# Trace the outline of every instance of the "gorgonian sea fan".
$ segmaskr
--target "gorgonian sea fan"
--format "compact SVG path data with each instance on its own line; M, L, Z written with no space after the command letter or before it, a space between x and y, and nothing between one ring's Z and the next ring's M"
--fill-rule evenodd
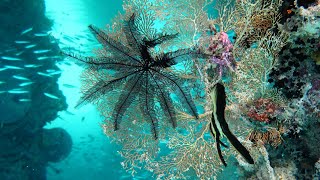
M105 32L92 25L89 26L90 31L95 35L98 41L102 44L106 54L98 57L84 57L67 53L64 54L85 63L91 71L102 74L109 70L115 71L113 79L102 78L90 88L85 91L77 106L96 101L104 95L121 87L123 87L120 92L118 99L114 107L111 119L114 121L114 130L119 129L120 122L128 108L133 104L139 106L144 117L149 121L154 138L158 139L158 114L162 113L175 128L177 124L177 119L173 100L170 94L174 94L178 98L174 98L182 104L185 111L198 118L196 107L188 91L185 86L186 79L178 76L168 69L172 66L191 57L200 56L200 52L194 48L181 49L171 52L163 53L163 52L155 54L150 52L154 47L164 42L175 38L178 34L156 34L149 36L143 33L135 23L135 14L132 14L130 18L124 22L123 31L127 41L127 45L112 38ZM160 105L162 112L155 112L154 106Z

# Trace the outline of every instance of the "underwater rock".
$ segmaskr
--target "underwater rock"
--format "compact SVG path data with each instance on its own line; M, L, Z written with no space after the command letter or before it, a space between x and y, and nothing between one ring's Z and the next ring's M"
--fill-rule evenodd
M64 129L60 128L55 128L51 129L44 129L42 135L42 139L40 147L42 151L43 159L44 159L51 162L58 162L62 160L67 157L70 153L72 149L72 141L71 137Z
M41 142L39 138L43 136L42 129L45 124L55 119L59 111L67 108L65 98L59 88L57 81L60 75L55 73L50 77L41 76L36 72L45 72L50 69L55 72L59 70L55 63L59 58L59 48L51 36L36 36L37 33L41 33L48 32L51 27L51 22L45 15L45 0L0 0L0 23L2 24L0 28L1 41L0 46L0 82L0 111L1 115L0 122L0 180L15 179L27 180L30 179L46 179L46 166L49 160L56 161L60 160L68 154L70 150L68 148L73 143L67 133L61 130L54 130L53 133L46 133L45 139L50 139L49 134L56 138L58 133L62 139L61 146L52 146L53 150L46 152L40 146ZM44 94L44 92L55 94L59 98L58 100L48 99ZM43 49L49 51L41 51L47 54L40 54L34 53ZM61 153L58 155L53 153L52 157L49 156L52 151L56 153ZM41 57L48 57L45 61Z

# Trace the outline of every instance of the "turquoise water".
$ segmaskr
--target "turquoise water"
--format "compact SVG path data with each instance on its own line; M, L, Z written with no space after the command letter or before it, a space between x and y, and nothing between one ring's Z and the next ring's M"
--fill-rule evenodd
M100 126L104 119L93 105L87 105L78 110L74 108L81 95L80 90L81 83L79 78L83 69L71 61L70 63L72 65L58 64L58 67L64 71L58 81L60 89L67 98L68 109L64 112L59 112L59 117L51 123L45 126L45 128L62 127L68 131L72 138L73 142L73 149L69 156L61 162L51 165L55 168L61 170L61 173L56 173L54 169L48 169L47 175L48 179L124 179L130 179L128 173L123 170L120 164L121 158L117 153L119 146L110 143L110 141L103 133ZM47 6L46 13L49 18L55 21L51 31L54 37L61 40L60 48L70 47L80 51L86 51L90 53L93 47L97 46L98 43L89 41L84 37L89 36L93 37L88 30L88 24L94 24L103 28L106 24L110 24L112 19L118 12L122 12L122 2L102 1L91 2L89 1L62 1L60 2L48 0L46 2ZM74 39L74 41L64 40L65 37L74 38L79 37L79 39ZM63 85L67 84L75 86L71 88Z

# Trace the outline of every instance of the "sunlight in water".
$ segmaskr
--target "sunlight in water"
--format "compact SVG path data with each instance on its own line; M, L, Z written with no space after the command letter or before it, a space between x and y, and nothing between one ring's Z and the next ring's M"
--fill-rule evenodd
M62 127L72 136L73 144L73 149L69 157L63 161L52 165L58 169L64 169L61 173L57 174L49 168L47 178L51 180L66 178L69 179L96 179L98 174L105 173L111 174L120 172L101 172L104 166L111 166L104 163L110 163L107 161L99 163L97 158L101 159L113 159L109 162L115 163L115 157L110 157L111 146L107 142L100 125L103 120L93 105L86 105L79 109L74 108L77 102L80 98L80 76L83 68L76 64L74 60L67 58L62 61L56 63L58 67L63 71L58 81L59 88L63 93L66 98L68 109L58 113L58 118L45 126L47 128ZM53 25L50 34L56 39L61 50L67 52L72 51L76 51L82 54L87 53L91 53L98 45L96 41L87 28L89 24L95 24L102 27L109 22L116 12L111 12L103 8L109 6L105 5L100 7L96 0L94 3L84 0L46 0L46 14L49 19L53 20ZM121 7L118 2L118 7L113 7L117 4L113 3L112 11L120 10ZM90 163L90 168L86 165Z

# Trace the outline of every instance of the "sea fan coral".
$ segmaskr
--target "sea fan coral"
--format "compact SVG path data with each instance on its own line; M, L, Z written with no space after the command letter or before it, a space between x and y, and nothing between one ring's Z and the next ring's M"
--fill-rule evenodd
M130 129L121 128L116 132L112 132L112 122L106 121L103 127L107 136L112 140L125 147L118 151L124 159L122 164L125 169L133 175L139 173L142 168L151 171L157 178L166 179L183 179L188 178L192 174L205 179L211 178L221 170L221 163L218 158L218 154L215 148L214 139L210 137L209 127L206 114L200 114L198 120L183 110L184 104L173 101L175 109L179 110L176 130L163 125L167 121L159 121L159 141L153 141L151 137L146 135L146 123L143 122L147 117L143 116L139 116L140 108L132 108L128 109L126 118L130 118L132 121L123 121L122 126L126 125ZM146 24L150 24L150 19L157 17L156 21L165 24L166 32L179 32L179 36L169 41L159 44L159 49L166 51L179 48L189 48L195 45L199 36L207 26L203 25L207 23L207 15L204 10L204 6L211 2L208 0L199 0L177 1L157 0L152 3L144 3L148 0L136 0L134 1L126 1L124 7L129 15L131 11L138 12L143 18L146 14ZM184 61L178 66L170 66L171 73L176 73L189 80L185 83L189 88L199 108L199 112L204 113L202 106L205 102L204 84L201 80L202 66L203 60L194 58L193 61ZM115 21L117 30L122 30L121 24L122 18L117 18ZM124 34L112 33L116 39L124 39ZM229 155L227 150L222 149L222 153L227 161ZM103 110L104 116L110 117L112 113ZM155 111L162 113L160 106L155 106ZM116 99L110 97L110 100L104 102L116 102ZM103 106L99 106L100 109L106 109ZM170 15L166 16L170 11ZM162 22L162 18L166 19Z
M152 136L147 135L149 125L144 122L149 120L149 115L145 115L145 110L140 105L140 96L132 104L133 108L127 108L126 113L123 117L122 125L131 128L121 128L116 132L112 131L113 123L113 114L107 106L118 103L117 95L127 92L127 88L119 87L119 92L111 91L104 99L97 102L99 108L107 119L103 126L104 132L111 140L121 144L123 148L119 152L124 159L122 166L133 175L143 168L152 172L158 178L187 179L193 174L202 179L213 178L221 168L218 152L215 148L215 139L210 136L210 119L208 115L212 113L211 101L208 95L212 86L216 81L208 78L219 76L219 72L213 72L213 77L205 71L209 59L207 55L204 59L192 59L192 61L182 61L181 66L158 67L162 70L174 75L177 73L195 83L189 89L199 103L200 118L196 121L185 105L175 101L181 99L169 87L168 93L172 93L174 107L180 111L176 131L163 125L167 121L160 121L164 116L164 112L159 102L151 104L157 115L159 127L159 141L153 141ZM208 18L204 8L213 1L207 0L196 1L192 0L185 1L157 0L152 2L145 0L137 0L133 1L125 1L124 7L127 14L137 13L134 23L137 27L142 28L137 39L144 45L144 38L151 41L157 38L148 32L161 32L163 27L173 34L179 31L179 36L160 43L155 48L149 47L150 57L161 52L169 52L173 49L188 48L192 47L196 44L202 44L205 50L212 44L211 57L220 58L219 61L209 64L221 66L224 72L227 68L234 69L233 61L237 58L242 60L241 65L241 71L235 71L236 77L240 79L234 89L229 87L233 84L226 83L226 92L228 96L228 102L226 106L226 120L230 125L230 129L242 143L248 132L244 133L244 129L248 130L246 125L238 118L243 114L239 109L239 104L244 104L255 95L257 91L266 92L266 74L274 64L274 58L273 50L282 45L282 39L269 32L269 36L264 36L260 38L256 49L247 50L249 55L234 53L234 46L227 35L226 31L236 28L235 23L231 24L230 29L219 28L219 33L207 35L208 39L212 37L212 41L202 41L201 35L208 33ZM112 28L116 31L107 35L129 46L130 51L135 44L126 37L128 25L122 23L124 15L119 15ZM96 82L107 76L115 76L120 74L98 74L96 68L87 69L87 79ZM227 162L229 162L228 156L234 150L231 146L230 150L221 147L221 153ZM159 29L151 30L155 19L160 25ZM246 47L242 47L239 41L236 48L242 52L246 51ZM97 52L103 58L108 52L104 50ZM240 88L249 81L252 88ZM236 41L246 37L240 35L236 37ZM141 84L145 87L147 81L148 85L152 80L148 80ZM188 82L183 80L180 84L187 86ZM152 99L158 99L157 90ZM241 139L239 132L245 134ZM131 51L139 55L139 51ZM146 88L141 94L146 94ZM148 89L148 92L153 92L153 89ZM247 61L252 62L248 67ZM92 88L95 83L87 88ZM249 30L243 27L243 31ZM193 49L191 54L185 56L193 55ZM146 104L144 99L142 104ZM238 122L238 126L233 125ZM259 73L253 76L255 72Z
M118 130L120 122L130 105L134 104L140 107L141 111L151 125L152 134L156 140L158 137L158 116L154 109L157 103L161 106L161 110L164 115L175 128L176 126L176 115L173 104L173 100L170 96L170 92L179 98L175 99L185 105L184 109L195 117L198 117L198 113L189 93L182 84L186 81L166 69L182 61L186 60L189 56L199 54L195 49L180 49L173 52L161 53L157 55L153 55L151 49L165 41L175 38L177 34L167 35L169 34L155 34L150 36L144 35L135 23L135 14L132 14L129 19L125 22L124 31L128 45L125 45L113 39L105 32L91 25L90 24L89 28L103 46L105 52L98 57L83 57L75 55L67 54L66 55L86 63L99 77L97 82L85 91L80 101L77 106L87 103L97 101L103 96L109 92L114 91L119 91L119 87L122 87L118 100L115 105L113 110L112 119L114 123L114 130ZM108 79L102 77L109 71L112 75L113 70L114 78Z

